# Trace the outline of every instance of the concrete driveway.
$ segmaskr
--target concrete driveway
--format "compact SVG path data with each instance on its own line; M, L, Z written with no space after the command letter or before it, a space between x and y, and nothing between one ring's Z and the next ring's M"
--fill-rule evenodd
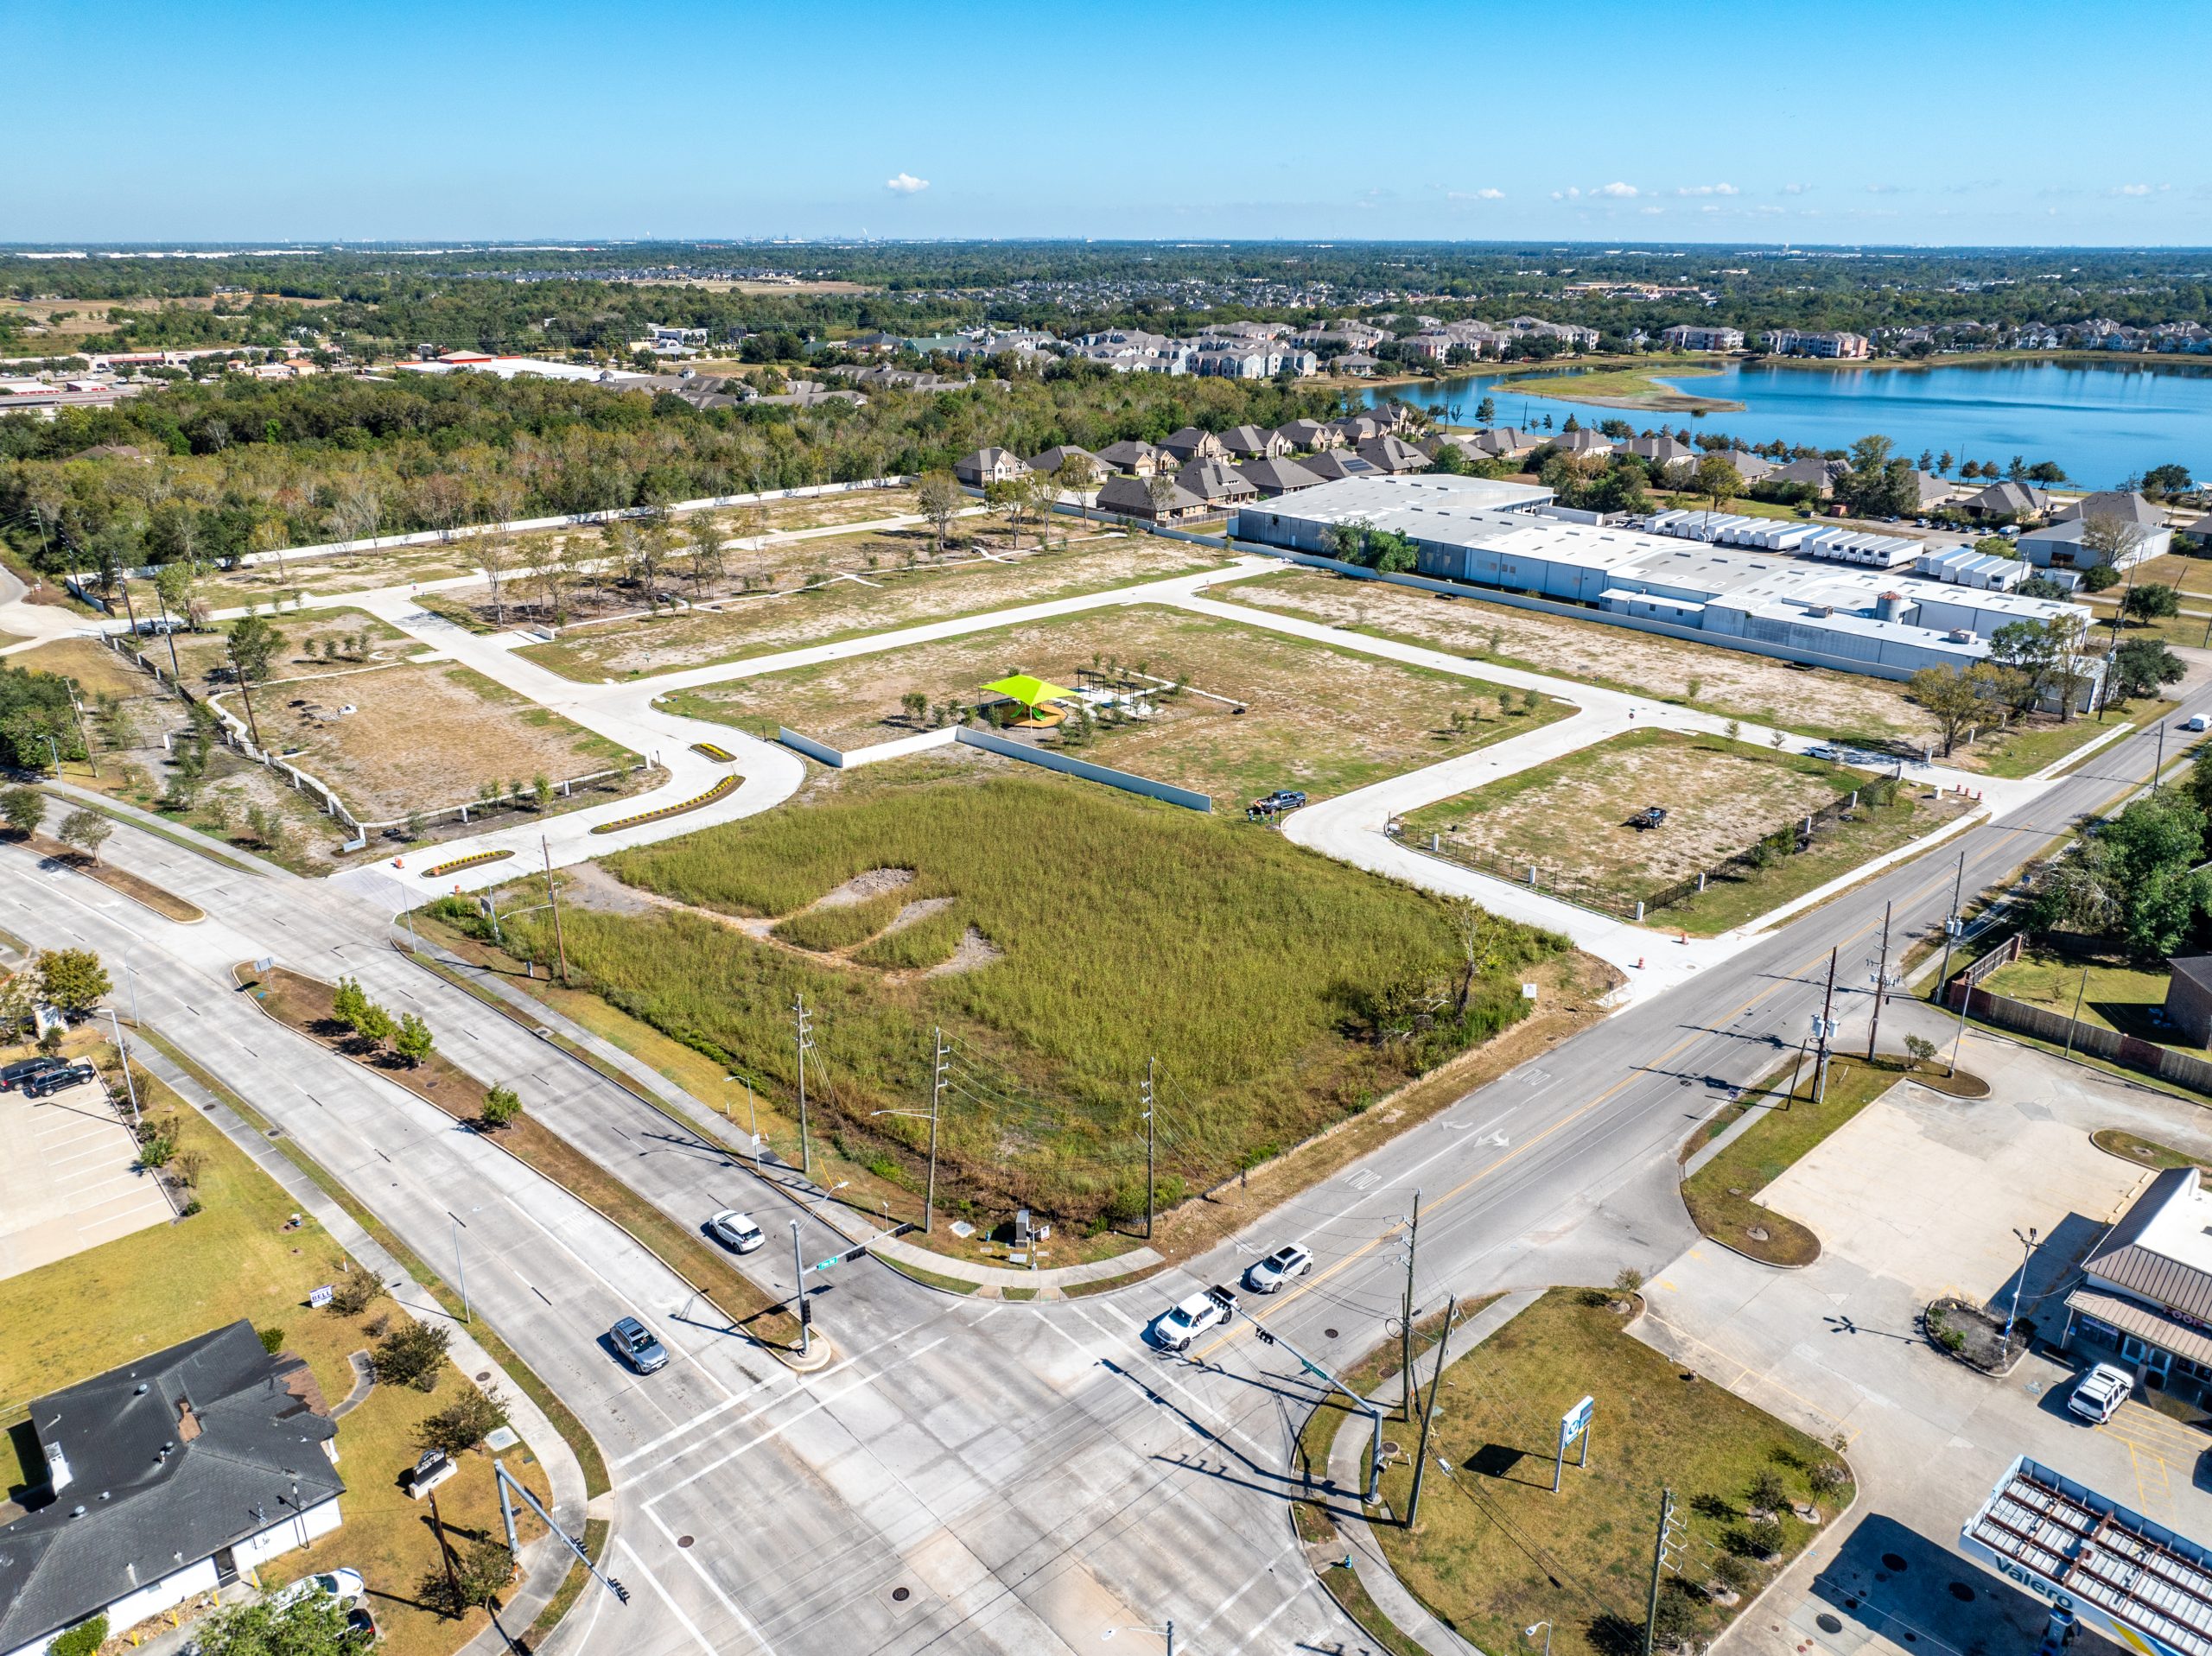
M1956 1532L2012 1458L2024 1452L2187 1534L2212 1535L2212 1496L2192 1485L2196 1459L2212 1439L2134 1402L2102 1428L2080 1423L2063 1406L2077 1366L2041 1347L2001 1381L1978 1374L1938 1354L1918 1332L1917 1316L1940 1293L2005 1304L2023 1262L2014 1228L2033 1225L2048 1241L2027 1273L2021 1310L2054 1335L2063 1324L2060 1296L2075 1265L2149 1176L2088 1142L2094 1127L2120 1125L2188 1148L2209 1147L2190 1107L1993 1040L1968 1044L1966 1064L1993 1082L1992 1098L1970 1103L1902 1084L1796 1165L1764 1193L1765 1203L1811 1226L1822 1240L1822 1257L1802 1271L1775 1270L1701 1242L1654 1277L1639 1335L1685 1365L1825 1438L1844 1437L1861 1494L1849 1520L1821 1541L1726 1637L1734 1653L1825 1650L2025 1647L2041 1635L2044 1608L1957 1552Z

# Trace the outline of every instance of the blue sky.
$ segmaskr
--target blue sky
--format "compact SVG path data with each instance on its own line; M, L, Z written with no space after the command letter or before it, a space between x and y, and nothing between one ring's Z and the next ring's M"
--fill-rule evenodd
M2194 79L2129 70L2110 58L2113 41L2201 41L2212 6L1932 3L1510 6L1420 0L1113 6L644 0L625 7L381 0L354 5L0 0L16 105L0 171L0 239L23 241L772 236L1043 236L2212 245L2212 146Z

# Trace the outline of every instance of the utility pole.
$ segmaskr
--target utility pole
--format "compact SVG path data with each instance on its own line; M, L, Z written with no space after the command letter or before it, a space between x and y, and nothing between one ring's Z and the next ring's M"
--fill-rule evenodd
M166 602L156 582L156 592L163 625L163 632L172 660L173 682L181 688L181 674L175 639L175 626L166 608ZM2212 625L2208 625L2208 635L2212 637Z
M1881 944L1875 980L1873 1012L1870 1025L1867 1059L1871 1064L1874 1060L1879 1019L1885 1002L1886 986L1886 967L1890 940L1891 904L1885 901Z
M806 1057L813 1044L810 1031L810 1021L801 992L795 999L795 1037L798 1071L798 1108L803 1176L810 1178L810 1145L809 1140L806 1086Z
M810 1318L804 1281L805 1269L801 1247L799 1221L795 1219L790 1221L793 1246L796 1289L795 1294L800 1321L800 1336L799 1354L803 1359L809 1354L810 1337Z
M928 1166L925 1190L924 1233L928 1235L933 1228L934 1197L939 1120L942 1096L948 1077L950 1049L943 1037L942 1027L938 1025L934 1033L935 1050L930 1122Z
M1675 1505L1671 1488L1663 1488L1648 1598L1647 1615L1643 1640L1643 1656L1651 1656L1662 1576L1675 1514Z
M1402 1418L1411 1423L1418 1386L1414 1374L1413 1331L1414 1310L1414 1278L1420 1211L1421 1192L1415 1190L1409 1221L1406 1278L1402 1310Z
M233 664L241 696L246 713L253 745L257 751L265 752L257 728L257 722L250 694L249 674L234 659Z
M432 1524L452 1601L458 1613L466 1615L466 1607L462 1605L461 1593L452 1559L451 1551L445 1536L436 1502L435 1490L427 1492Z
M2162 718L2158 725L2157 751L2151 788L2152 797L2155 798L2159 791L2163 765L2163 749L2166 726L2165 720ZM79 720L81 732L81 709L79 709ZM87 752L89 756L90 748L87 743Z
M1448 1298L1439 1339L1436 1362L1422 1415L1408 1507L1403 1524L1409 1532L1416 1522L1427 1462L1431 1430L1441 1374L1444 1370L1456 1300Z
M1147 1187L1145 1237L1148 1241L1154 1235L1155 1202L1155 1176L1154 1076L1157 1056L1148 1057L1141 1093L1146 1134Z
M1939 969L1938 986L1939 1004L1947 987L1948 962L1960 930L1959 913L1967 853L1962 849L1960 853L1953 899L1945 923L1945 944L1942 961Z
M1817 1105L1824 1096L1829 1057L1829 1041L1834 1030L1833 999L1839 949L1832 948L1822 1012L1818 1032L1819 1046L1812 1102Z
M561 980L564 987L569 982L569 974L565 954L565 943L556 885L550 855L550 846L546 835L541 834L541 847L556 939L556 950Z
M99 776L97 758L86 726L82 705L77 699L73 690L70 698L81 745L84 748L92 774L96 779ZM2163 725L2160 733L2163 738Z

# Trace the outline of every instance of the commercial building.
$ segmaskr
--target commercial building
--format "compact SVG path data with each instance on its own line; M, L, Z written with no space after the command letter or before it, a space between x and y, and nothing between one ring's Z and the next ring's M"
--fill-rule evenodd
M1778 329L1767 331L1762 337L1768 350L1775 353L1828 358L1866 358L1871 354L1871 344L1866 336L1847 331L1808 332L1789 329Z
M0 1527L0 1653L35 1656L54 1634L104 1613L117 1633L235 1579L245 1569L337 1529L344 1485L334 1469L334 1426L302 1360L269 1355L250 1323L241 1320L32 1402L29 1413L47 1482L24 1502L31 1509Z
M2212 1399L2212 1195L2201 1188L2199 1170L2192 1165L2161 1171L2083 1261L2081 1283L2066 1296L2067 1319L2059 1342L2063 1348L2088 1348L2092 1355L2133 1366L2139 1378L2193 1404Z
M1745 334L1738 328L1677 324L1663 331L1661 339L1672 350L1735 352L1745 346Z
M2138 495L2116 491L2091 494L2056 511L2049 525L2021 534L2018 543L2022 557L2040 567L2085 569L2107 562L2121 570L2171 551L2172 534L2163 512ZM2107 547L2094 545L2090 533L2092 526L2102 526ZM2117 542L2120 549L2115 553L2110 543Z
M1671 538L1596 521L1558 509L1542 486L1436 474L1349 479L1238 511L1230 530L1237 538L1328 557L1332 528L1355 523L1404 535L1414 544L1420 576L1493 589L1533 606L1812 664L1901 680L1929 665L1960 669L1987 657L1991 634L2013 621L2088 620L2087 609L2064 602L1917 579L1885 567L1841 567L1824 561ZM2081 687L2084 705L2095 687L2090 672Z

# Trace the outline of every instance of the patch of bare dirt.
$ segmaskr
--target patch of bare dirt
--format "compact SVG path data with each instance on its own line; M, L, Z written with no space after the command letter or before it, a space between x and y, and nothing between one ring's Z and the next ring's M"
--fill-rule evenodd
M916 877L913 870L897 868L876 868L855 876L816 901L810 908L842 908L856 906L876 897L893 892L911 884Z
M1003 952L975 927L970 924L950 958L922 973L925 977L936 978L975 971L1003 957Z
M936 897L911 902L903 906L897 916L876 936L880 938L900 931L934 914L950 907L955 899L950 897Z

